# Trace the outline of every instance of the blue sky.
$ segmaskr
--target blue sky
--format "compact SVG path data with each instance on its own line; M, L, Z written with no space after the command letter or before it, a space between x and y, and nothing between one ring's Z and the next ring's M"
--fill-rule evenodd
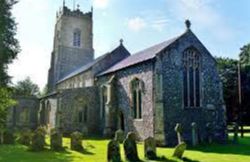
M117 46L122 37L124 40L124 45L133 53L170 38L179 35L185 31L185 27L184 23L185 19L190 19L192 23L191 29L214 56L221 56L225 57L238 58L239 48L245 44L250 42L250 0L153 0L75 0L75 4L79 4L81 9L86 12L90 10L92 4L94 8L94 42L95 56L97 57ZM53 34L56 13L62 5L62 0L22 0L14 7L13 14L18 24L18 33L17 38L19 39L22 51L14 62L9 68L9 72L13 77L13 82L23 79L28 76L42 88L47 83L47 73L50 61L50 54L52 50ZM73 8L73 0L65 0L68 7Z

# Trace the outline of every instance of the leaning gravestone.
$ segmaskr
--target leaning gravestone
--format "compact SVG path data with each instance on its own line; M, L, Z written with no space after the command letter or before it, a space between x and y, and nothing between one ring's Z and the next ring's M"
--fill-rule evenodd
M15 143L15 139L13 131L7 130L3 132L3 144L14 144Z
M180 123L177 123L175 127L175 132L176 130L178 140L178 144L181 144L183 141L181 134L182 132L182 128Z
M65 149L63 149L62 140L62 135L59 131L53 130L52 132L51 130L50 141L51 145L51 149L55 151L61 151Z
M120 143L122 143L124 140L124 131L120 129L116 131L115 134L115 140L119 142Z
M112 140L108 143L108 147L107 151L108 149L107 158L108 162L121 162L120 147L118 141L114 140Z
M45 144L45 140L46 130L42 127L40 127L36 129L32 136L31 145L31 150L34 151L42 151L44 148Z
M185 151L187 146L185 142L181 142L183 143L177 145L175 148L173 156L181 159L184 153L184 151Z
M138 155L136 141L136 134L132 132L129 132L125 140L124 141L124 146L125 156L127 160L127 161L132 162L140 161Z
M195 146L198 144L198 137L197 126L198 125L194 122L191 123L192 131L192 145Z
M79 152L83 151L84 147L83 149L82 142L82 134L79 132L73 132L71 135L71 149L77 151L81 151Z
M153 160L157 159L156 148L156 142L153 137L148 137L148 138L144 140L144 152L145 158L150 159L148 160Z

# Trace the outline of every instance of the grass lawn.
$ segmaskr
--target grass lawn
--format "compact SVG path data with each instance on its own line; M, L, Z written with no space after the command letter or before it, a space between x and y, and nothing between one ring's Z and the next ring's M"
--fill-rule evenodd
M80 153L66 149L66 151L60 153L51 151L48 149L42 152L37 153L28 151L26 146L18 145L9 146L5 145L0 145L0 162L72 162L106 162L106 152L108 140L98 139L89 139L83 141L83 145L85 146L86 150L84 153ZM188 162L250 162L250 134L242 139L239 140L239 144L232 144L229 140L229 144L224 145L214 144L205 146L201 146L193 148L189 148L184 154ZM158 148L157 152L159 156L164 156L168 158L170 162L180 162L183 160L179 160L171 158L174 148ZM138 143L138 150L140 158L143 159L143 145ZM70 141L68 138L64 138L64 146L69 147ZM124 159L123 151L123 147L121 144L121 148L122 158Z

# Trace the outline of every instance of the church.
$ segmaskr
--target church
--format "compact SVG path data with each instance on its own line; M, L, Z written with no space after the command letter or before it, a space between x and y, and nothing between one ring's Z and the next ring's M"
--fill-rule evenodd
M133 130L138 136L138 138L142 140L150 136L155 138L159 145L174 146L177 142L176 133L174 129L177 123L182 124L182 132L184 140L190 143L192 138L192 123L196 123L197 127L197 134L200 142L206 142L210 137L215 141L224 141L226 138L226 124L225 109L222 90L222 85L216 67L216 61L207 49L191 30L191 22L187 20L185 23L186 27L180 34L161 43L154 45L136 53L132 54L127 50L122 40L117 43L117 47L110 51L96 58L94 57L93 36L93 9L89 12L83 12L78 9L72 10L65 6L57 13L54 34L54 43L51 55L50 68L48 72L48 85L49 93L45 96L39 99L39 104L32 104L37 106L37 119L32 120L38 125L44 125L49 129L56 128L61 130L64 134L68 134L74 131L80 131L86 136L92 136L113 137L116 130L121 129L126 133ZM29 116L36 113L32 112Z

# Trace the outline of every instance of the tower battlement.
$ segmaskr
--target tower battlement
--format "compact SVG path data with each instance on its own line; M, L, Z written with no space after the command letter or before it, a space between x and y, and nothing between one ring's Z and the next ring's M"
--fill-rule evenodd
M92 16L92 10L88 12L85 12L85 13L80 10L79 8L75 10L72 10L66 6L63 6L62 10L61 8L60 10L57 14L57 19L59 19L63 16L66 16L80 18L89 18L87 17L91 18Z

